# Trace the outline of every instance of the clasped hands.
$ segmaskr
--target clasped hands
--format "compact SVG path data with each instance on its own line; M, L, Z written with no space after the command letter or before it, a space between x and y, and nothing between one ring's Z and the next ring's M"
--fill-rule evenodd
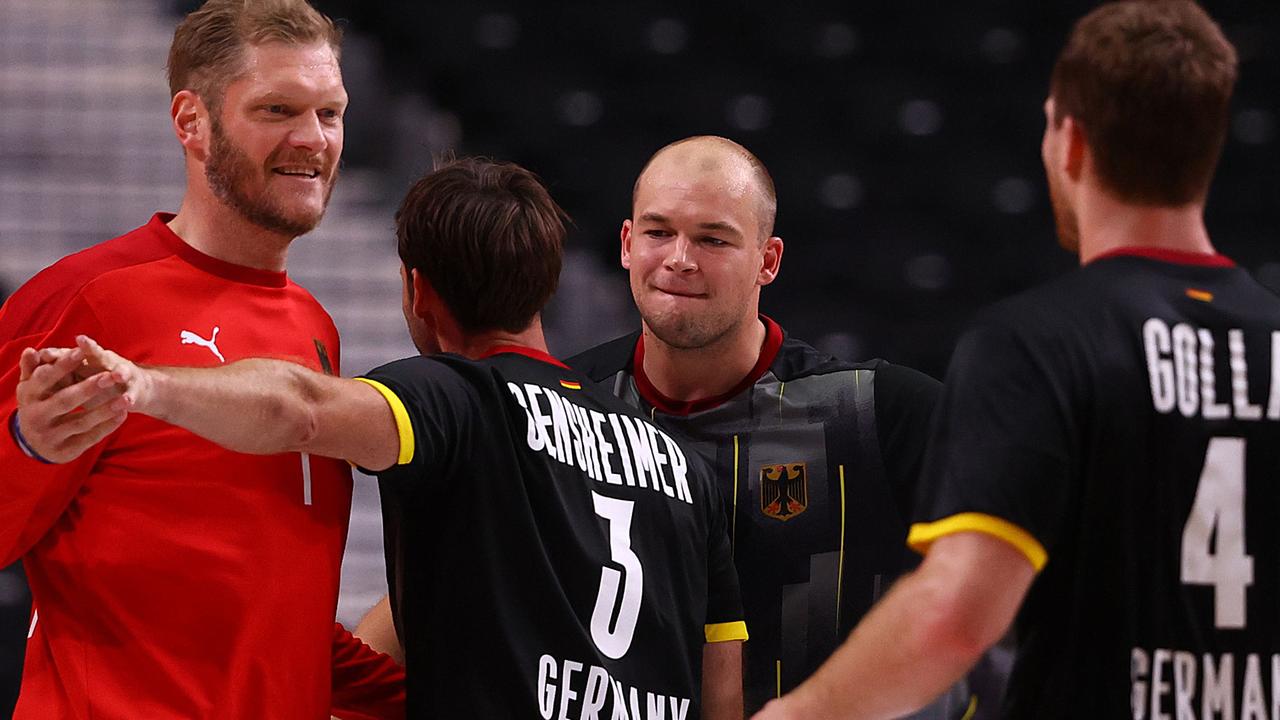
M19 381L16 388L17 412L14 420L17 438L35 458L52 463L70 462L120 427L137 401L146 381L146 373L131 362L103 348L88 336L78 336L76 348L25 348L19 359Z

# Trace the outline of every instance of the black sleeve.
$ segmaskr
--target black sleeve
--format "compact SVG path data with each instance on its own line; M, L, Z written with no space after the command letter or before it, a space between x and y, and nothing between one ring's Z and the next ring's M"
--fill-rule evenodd
M933 416L941 391L941 384L930 376L907 367L884 363L876 369L874 394L877 433L882 460L903 520L914 517L914 507L920 473L922 469Z
M961 337L950 364L924 470L918 509L908 543L922 551L937 537L959 531L979 531L1000 537L1018 547L1039 570L1062 529L1072 493L1071 451L1076 435L1071 413L1071 374L1063 353L1041 338L1027 337L1035 329L1019 330L1027 324L995 321L980 324Z
M396 361L373 370L361 378L378 386L395 415L401 442L401 452L396 465L377 475L383 480L411 479L418 482L441 477L440 469L448 464L461 443L466 440L478 412L477 391L456 370L445 363L423 356Z
M698 459L708 481L705 485L710 488L708 500L707 574L708 582L708 605L705 623L708 642L725 640L746 639L745 615L741 599L739 583L733 558L728 525L729 510L716 482L710 481L713 476L710 469Z

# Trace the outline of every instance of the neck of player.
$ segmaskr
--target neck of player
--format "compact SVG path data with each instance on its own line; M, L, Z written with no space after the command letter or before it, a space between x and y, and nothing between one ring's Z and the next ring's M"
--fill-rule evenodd
M1080 260L1082 265L1101 255L1126 247L1138 247L1196 254L1216 254L1203 220L1203 200L1180 206L1147 206L1130 204L1118 200L1105 191L1082 192L1078 216L1080 239Z
M549 354L539 315L535 317L529 326L523 330L515 333L500 330L479 332L474 334L443 331L437 334L441 351L457 354L470 358L479 358L494 348L501 346L516 346Z
M277 272L285 271L289 245L294 238L264 229L248 220L240 213L217 200L205 187L190 188L177 214L168 224L169 228L190 246L207 255L236 265Z
M657 390L665 396L674 400L686 402L720 396L730 391L749 374L758 361L766 336L765 326L756 314L744 320L735 328L710 344L697 348L677 348L663 342L645 326L644 331L644 373Z

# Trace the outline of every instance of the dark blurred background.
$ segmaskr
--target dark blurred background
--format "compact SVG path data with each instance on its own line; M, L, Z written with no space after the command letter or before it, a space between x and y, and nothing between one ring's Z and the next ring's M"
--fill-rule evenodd
M348 29L343 65L351 104L343 177L326 221L290 256L291 273L328 306L343 334L345 375L411 352L400 319L391 214L405 188L442 153L482 154L518 162L539 173L575 220L561 291L545 318L552 350L563 356L636 327L625 277L618 265L618 228L627 215L634 177L653 150L684 136L708 133L728 136L753 150L772 171L780 197L777 230L787 243L781 277L763 295L762 307L793 334L843 358L881 357L942 376L955 337L975 309L1071 269L1075 258L1057 248L1039 155L1048 74L1072 22L1097 3L1069 1L714 3L669 4L618 0L543 3L316 0ZM59 256L141 225L155 209L176 210L182 183L180 156L168 126L163 64L173 27L191 0L0 0L0 276L13 289ZM1241 73L1227 146L1209 204L1208 225L1217 246L1273 288L1279 288L1277 160L1280 2L1207 2L1240 53ZM383 592L377 494L359 482L338 618L351 624ZM0 717L8 711L29 616L26 588L11 569L0 577Z
M759 155L775 176L779 197L778 232L788 243L780 280L764 293L763 307L793 333L844 354L881 356L941 375L956 331L975 308L1066 270L1074 259L1055 248L1039 153L1048 74L1072 21L1097 3L1079 2L707 3L665 4L624 0L547 3L473 2L445 8L404 0L371 3L352 0L323 0L316 4L376 39L388 84L419 91L456 118L458 149L517 161L541 173L578 224L572 241L596 254L616 279L618 225L628 215L631 184L646 158L661 145L691 134L714 133L738 140ZM1209 226L1221 249L1254 269L1275 258L1276 160L1279 3L1225 2L1210 7L1240 50L1242 65L1232 134L1211 204ZM375 135L350 140L348 159L388 164L392 150ZM1280 281L1274 265L1265 272L1270 283Z

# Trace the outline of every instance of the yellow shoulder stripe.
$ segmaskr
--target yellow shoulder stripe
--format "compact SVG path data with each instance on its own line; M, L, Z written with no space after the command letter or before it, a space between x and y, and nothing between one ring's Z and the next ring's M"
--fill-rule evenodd
M723 623L709 624L704 626L706 642L711 643L748 639L747 625L743 620Z
M1025 556L1038 573L1047 562L1048 556L1042 544L1031 534L1019 526L1001 518L981 513L968 512L954 515L930 523L918 523L911 526L907 541L908 546L923 555L935 540L946 535L962 532L981 532L1003 540L1011 545Z
M399 451L397 459L397 465L405 465L410 463L414 457L415 447L415 438L411 421L406 408L398 396L389 388L383 384L369 378L359 377L355 380L363 382L373 387L383 396L392 411L399 437Z

